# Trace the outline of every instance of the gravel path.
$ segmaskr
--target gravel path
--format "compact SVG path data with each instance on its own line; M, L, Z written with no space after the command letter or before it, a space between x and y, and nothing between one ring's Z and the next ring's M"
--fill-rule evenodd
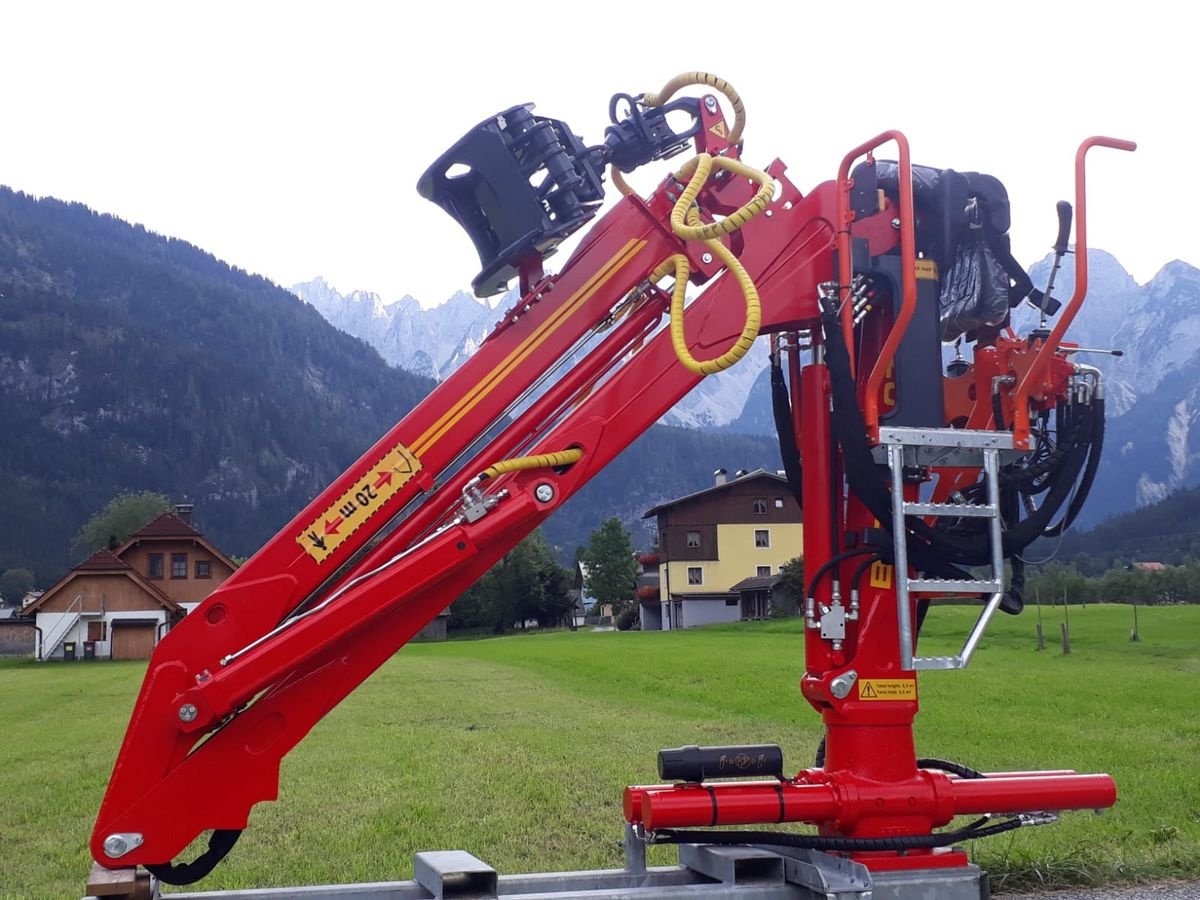
M1120 888L1093 888L1028 895L1006 893L994 895L992 900L1200 900L1200 883L1172 883Z

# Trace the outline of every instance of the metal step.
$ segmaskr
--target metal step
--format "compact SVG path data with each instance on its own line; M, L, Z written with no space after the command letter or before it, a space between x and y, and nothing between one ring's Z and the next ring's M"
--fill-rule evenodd
M893 527L893 548L895 564L900 667L904 671L965 668L976 649L989 622L1004 597L1005 585L999 481L1000 452L1012 446L1011 434L1000 432L979 432L951 429L880 428L880 442L886 451L892 486L892 515L894 523L901 523L906 515L986 518L990 549L991 577L986 579L909 578L907 529ZM914 450L923 448L940 454L942 448L971 448L961 451L975 454L984 471L988 499L985 504L922 503L904 500L905 468ZM916 657L914 653L914 634L911 596L913 592L941 594L990 594L989 598L957 656L933 657Z
M910 591L933 593L965 593L969 594L982 593L992 593L1004 590L1003 580L945 579L908 579L908 587Z
M904 506L904 513L927 516L964 517L995 517L998 513L997 507L991 504L958 504L906 502Z

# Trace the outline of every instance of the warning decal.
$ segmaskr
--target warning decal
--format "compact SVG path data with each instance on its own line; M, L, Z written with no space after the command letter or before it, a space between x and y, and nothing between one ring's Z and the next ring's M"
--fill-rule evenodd
M721 121L716 123L709 128L710 132L721 138L725 138L727 133L725 123Z
M871 562L869 573L869 583L871 587L882 588L886 589L892 587L892 580L893 566L883 563L879 561Z
M873 701L913 701L917 699L915 679L864 679L859 682L859 699Z
M296 538L296 542L318 563L324 562L359 527L394 496L421 468L421 462L402 444L398 444L390 451L300 534Z

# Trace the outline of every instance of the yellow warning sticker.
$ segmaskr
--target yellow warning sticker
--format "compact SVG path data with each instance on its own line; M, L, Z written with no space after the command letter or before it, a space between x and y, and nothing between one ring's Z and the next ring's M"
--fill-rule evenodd
M390 500L421 468L420 460L402 444L398 444L336 500L296 538L296 542L318 563L322 563L364 523Z
M936 262L931 259L917 259L914 265L916 279L934 280L938 280L938 268Z
M859 682L859 699L873 701L913 701L917 699L915 679L864 679Z
M710 132L721 138L725 138L727 135L725 122L720 121L710 127Z
M879 561L876 561L871 564L869 572L869 583L871 587L886 589L892 587L893 570L893 566Z

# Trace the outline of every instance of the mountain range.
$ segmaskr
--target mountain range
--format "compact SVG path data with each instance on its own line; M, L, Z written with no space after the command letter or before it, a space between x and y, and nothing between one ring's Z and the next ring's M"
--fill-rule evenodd
M460 315L454 341L441 346L428 333L414 332L411 345L425 352L424 375L389 364L369 345L330 325L315 308L264 278L243 272L193 246L72 203L34 198L0 186L0 503L7 521L0 533L0 568L31 567L40 586L50 584L71 565L70 540L89 517L119 492L151 490L195 504L198 523L229 554L249 556L434 387L433 375L448 372L482 335L471 324L494 311L464 296L442 315ZM546 522L545 532L565 560L607 516L619 515L643 548L650 539L639 518L651 506L710 484L714 468L779 467L778 449L771 438L735 435L713 442L697 431L656 426Z
M389 304L370 294L341 295L320 279L296 287L303 300L267 280L236 269L183 241L161 236L76 204L31 197L0 187L0 498L11 519L0 539L0 567L31 566L44 584L67 567L70 538L93 512L120 491L151 489L194 504L206 531L231 554L248 555L477 347L514 298L491 305L462 294L429 311L409 297ZM1085 514L1087 523L1143 505L1200 482L1195 428L1200 416L1200 271L1180 261L1169 263L1147 283L1139 286L1110 254L1092 251L1089 299L1068 335L1087 347L1122 347L1125 356L1088 355L1106 374L1110 398L1105 460ZM619 515L642 547L651 540L639 519L645 508L707 485L714 468L779 467L769 408L763 341L745 362L706 381L667 416L677 427L657 426L547 522L546 531L565 559L607 515ZM1046 262L1034 267L1035 280L1045 279ZM1057 284L1070 286L1070 261Z
M342 295L321 277L290 286L292 291L324 316L335 327L369 343L388 363L413 373L444 381L475 349L518 299L513 289L492 303L460 291L436 307L424 308L409 295L388 303L375 293L358 290ZM739 365L706 379L661 419L663 424L694 428L719 428L737 420L756 379L767 367L767 347L759 341ZM741 432L774 437L773 428Z
M1179 260L1166 264L1146 285L1139 285L1113 255L1100 250L1090 250L1088 298L1066 336L1087 348L1123 350L1125 355L1081 354L1075 358L1100 367L1106 379L1108 421L1104 462L1081 522L1085 524L1162 499L1176 489L1200 483L1200 444L1193 433L1200 418L1200 270ZM508 295L494 308L461 292L434 309L423 309L410 298L386 305L376 295L362 292L342 296L320 280L293 286L293 290L340 328L366 340L392 364L435 377L446 377L483 337L515 297ZM712 431L767 436L775 434L770 408L766 348L760 340L750 355L731 370L707 379L664 418L665 423ZM1073 257L1067 257L1056 278L1055 296L1069 298L1074 278ZM1038 323L1038 312L1025 306L1014 314L1014 324L1022 334ZM1044 288L1050 268L1049 257L1030 269L1034 282Z

